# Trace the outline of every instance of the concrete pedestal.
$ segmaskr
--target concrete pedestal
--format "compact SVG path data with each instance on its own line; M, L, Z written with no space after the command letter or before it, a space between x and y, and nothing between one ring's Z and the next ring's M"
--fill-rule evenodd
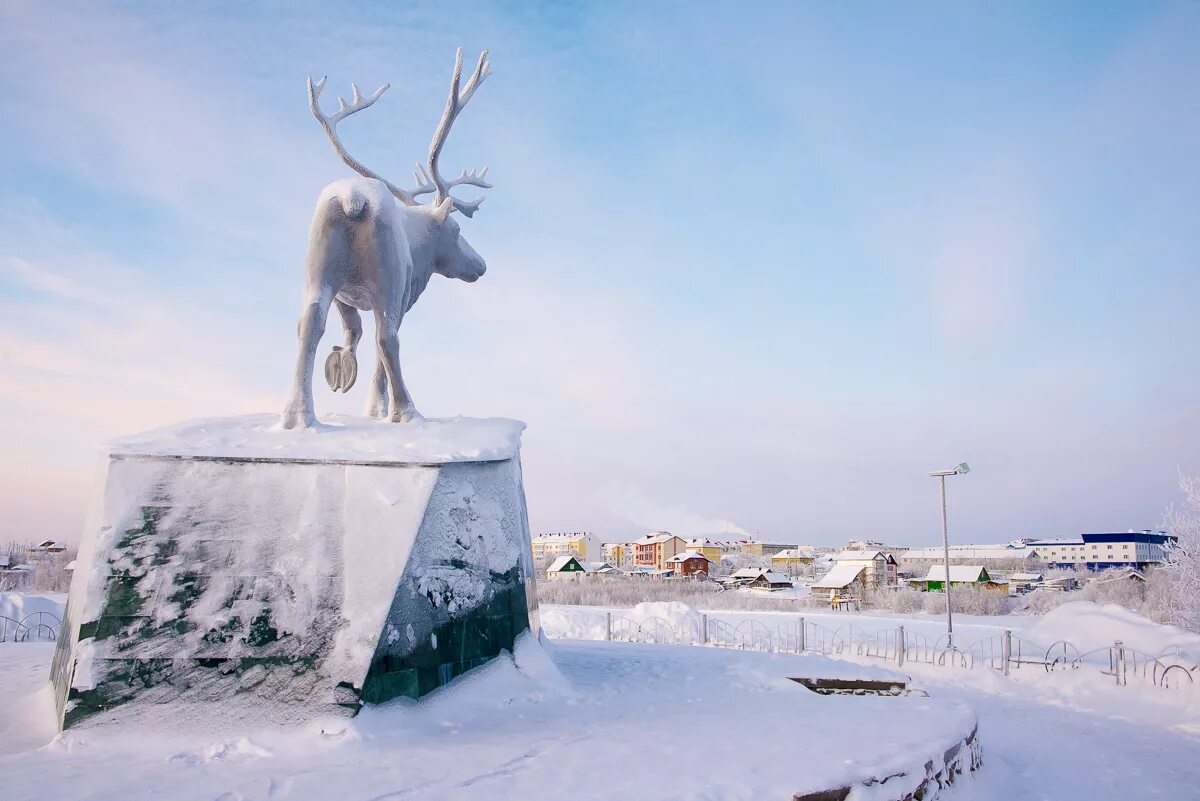
M349 419L312 431L274 431L272 416L192 423L115 443L107 457L102 495L84 537L52 671L62 726L162 717L167 720L297 722L323 716L355 714L361 704L420 697L510 649L517 634L537 625L534 575L519 458L520 422L500 420L429 421L408 426Z

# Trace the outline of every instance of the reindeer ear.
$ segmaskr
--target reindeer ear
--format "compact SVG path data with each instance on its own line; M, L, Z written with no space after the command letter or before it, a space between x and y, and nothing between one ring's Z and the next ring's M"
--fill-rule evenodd
M442 203L434 208L433 217L438 224L444 224L449 215L453 210L453 198L447 197Z

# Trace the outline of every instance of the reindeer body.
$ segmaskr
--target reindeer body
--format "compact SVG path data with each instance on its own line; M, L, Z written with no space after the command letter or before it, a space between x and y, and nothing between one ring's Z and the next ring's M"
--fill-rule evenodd
M437 158L453 120L487 73L486 51L460 97L461 49L457 56L449 103L430 147L429 167L414 174L418 185L412 192L399 189L349 156L335 134L336 122L373 104L388 86L381 87L370 99L363 99L355 86L351 105L340 99L340 111L326 118L319 109L318 98L325 81L309 82L310 107L341 158L364 177L332 182L321 191L309 231L303 304L298 325L299 348L291 396L281 418L282 428L309 427L316 423L312 393L312 379L317 349L324 332L330 305L336 304L345 326L344 346L335 348L326 363L326 377L332 389L346 391L353 385L357 374L356 352L363 333L360 310L374 313L377 337L377 360L367 405L368 415L403 423L421 419L403 382L398 354L398 330L405 314L422 294L434 272L460 280L475 281L485 273L486 263L462 237L457 223L448 217L454 209L472 217L481 200L466 202L449 196L451 186L467 184L489 188L484 173L465 172L449 182L438 174ZM437 191L434 204L417 204L415 195Z

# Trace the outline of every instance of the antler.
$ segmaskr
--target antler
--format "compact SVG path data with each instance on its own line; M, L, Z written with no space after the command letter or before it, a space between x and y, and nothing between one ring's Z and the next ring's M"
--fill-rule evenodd
M434 205L439 205L448 198L452 199L454 208L471 218L485 198L481 197L473 201L463 201L450 196L449 191L453 186L470 185L487 189L493 186L485 180L487 167L480 171L462 172L458 178L448 181L441 177L438 167L438 160L447 137L456 118L471 98L478 87L490 73L490 63L487 58L488 51L484 50L481 54L476 68L460 92L460 83L462 67L462 49L458 47L447 105L434 134L430 145L427 170L419 165L414 176L417 187L413 190L412 196L435 191Z
M494 186L485 180L488 167L481 170L462 171L458 177L444 182L447 191L455 186L464 185L474 186L488 190ZM418 164L413 175L414 187L411 193L413 197L438 191L437 185L429 173L426 167ZM471 217L483 200L483 196L474 201L464 201L454 198L455 207L462 211L466 216Z
M325 76L314 84L310 75L308 81L308 92L310 109L324 130L336 153L349 167L365 177L376 179L384 183L394 196L404 204L410 206L418 205L413 194L394 185L352 157L343 146L336 132L336 126L342 119L367 108L374 104L391 85L385 83L369 97L363 98L356 84L352 83L352 100L349 105L339 96L339 110L328 117L321 112L318 100L326 82Z

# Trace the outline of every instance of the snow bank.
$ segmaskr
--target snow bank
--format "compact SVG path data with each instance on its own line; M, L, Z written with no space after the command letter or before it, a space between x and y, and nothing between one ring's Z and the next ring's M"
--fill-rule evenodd
M1039 644L1049 644L1062 640L1068 641L1081 651L1085 651L1110 646L1118 639L1127 647L1154 656L1166 653L1184 654L1200 659L1200 635L1188 632L1173 626L1158 624L1124 607L1114 604L1100 605L1086 600L1063 604L1042 617L1024 636Z
M315 428L288 430L279 429L277 415L259 414L240 417L193 420L113 441L109 446L111 454L129 456L196 456L254 460L312 461L429 464L510 459L518 452L524 422L501 418L456 418L430 419L403 425L354 416L328 415Z
M669 602L643 602L623 612L622 616L640 624L655 618L663 620L673 627L681 631L698 631L702 622L702 614L698 609L686 603L675 601Z
M63 593L30 594L14 592L0 593L0 617L6 617L19 622L25 617L36 612L48 612L61 620L64 613L67 595Z

